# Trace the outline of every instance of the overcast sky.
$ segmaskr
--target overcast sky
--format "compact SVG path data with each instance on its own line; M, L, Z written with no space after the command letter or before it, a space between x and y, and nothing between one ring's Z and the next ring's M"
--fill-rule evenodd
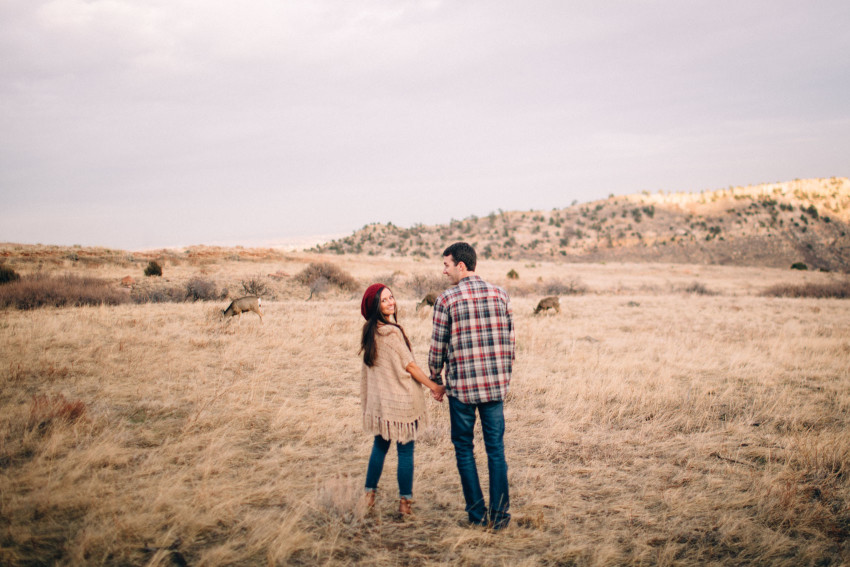
M691 191L812 177L850 175L850 8L848 0L621 1L355 0L0 0L0 241L137 249L212 243L253 245L316 235L346 235L370 222L435 224L501 210L549 209L642 190Z

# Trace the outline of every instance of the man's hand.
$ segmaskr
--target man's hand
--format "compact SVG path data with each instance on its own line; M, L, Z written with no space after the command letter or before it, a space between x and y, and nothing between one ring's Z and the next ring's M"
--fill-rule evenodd
M437 402L442 402L445 394L445 387L439 384L438 387L431 391L432 396Z

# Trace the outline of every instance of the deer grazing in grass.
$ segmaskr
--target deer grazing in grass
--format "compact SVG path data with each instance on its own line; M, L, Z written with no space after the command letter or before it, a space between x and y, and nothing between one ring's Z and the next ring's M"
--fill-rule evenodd
M535 315L543 311L547 311L553 308L556 313L560 313L560 307L559 298L556 296L549 296L541 299L534 311Z
M227 318L235 316L241 316L241 313L250 311L255 313L260 317L260 321L262 324L263 313L260 308L261 306L261 298L257 296L246 296L233 300L231 303L226 309L222 311L222 317Z
M417 303L416 308L417 313L423 306L427 305L433 307L436 301L437 297L437 293L430 292L419 302Z

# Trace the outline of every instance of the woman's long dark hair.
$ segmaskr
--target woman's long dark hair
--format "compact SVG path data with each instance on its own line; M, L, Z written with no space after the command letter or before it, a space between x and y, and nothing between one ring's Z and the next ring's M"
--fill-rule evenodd
M364 362L367 366L372 367L376 361L377 355L377 347L375 337L377 328L379 324L391 325L398 328L401 332L408 349L412 350L409 340L404 330L397 322L397 314L393 313L391 321L384 316L380 308L380 296L384 288L377 290L374 299L372 303L373 307L368 314L368 318L362 329L361 344L360 352L362 352Z

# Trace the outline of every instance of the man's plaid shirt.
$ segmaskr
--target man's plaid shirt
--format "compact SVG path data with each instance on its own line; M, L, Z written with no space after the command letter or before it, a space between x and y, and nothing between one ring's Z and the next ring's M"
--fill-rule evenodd
M433 332L428 362L432 379L442 384L441 374L444 366L446 370L446 386L448 394L469 405L504 399L508 391L515 354L515 335L512 312L508 295L502 288L489 284L475 274L461 280L458 285L447 290L436 300L433 313Z

